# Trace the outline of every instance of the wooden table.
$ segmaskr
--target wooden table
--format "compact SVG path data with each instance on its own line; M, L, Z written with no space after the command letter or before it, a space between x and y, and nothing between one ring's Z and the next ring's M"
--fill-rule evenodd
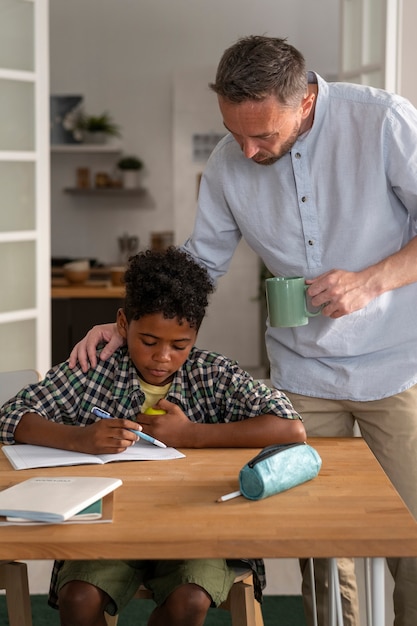
M378 584L374 586L374 606L379 626L383 626L384 602L382 567L384 557L417 556L417 524L363 440L359 438L343 439L319 438L308 441L318 450L323 462L319 477L281 494L254 503L241 497L219 504L215 499L238 488L238 471L259 450L243 449L184 450L186 458L176 460L126 463L14 471L4 456L0 455L0 489L33 476L98 475L121 477L124 485L115 492L114 523L83 525L82 530L76 525L21 528L17 527L3 527L0 534L0 559L109 558L223 558L373 557Z

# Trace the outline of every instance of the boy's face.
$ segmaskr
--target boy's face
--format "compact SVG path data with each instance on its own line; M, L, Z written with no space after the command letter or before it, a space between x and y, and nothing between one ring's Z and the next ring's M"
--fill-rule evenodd
M143 380L151 385L162 386L171 381L175 373L187 359L197 337L197 330L190 327L189 323L184 319L180 325L177 318L167 319L160 313L147 315L137 320L133 320L128 324L126 317L122 309L119 309L117 317L118 332L126 339L130 357Z

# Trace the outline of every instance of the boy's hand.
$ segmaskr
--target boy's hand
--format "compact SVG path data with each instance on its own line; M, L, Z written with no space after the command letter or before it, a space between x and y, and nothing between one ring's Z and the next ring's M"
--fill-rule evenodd
M135 422L125 419L116 419L101 419L83 428L77 428L78 433L76 450L82 452L92 454L110 454L123 452L127 448L134 444L138 440L138 436L130 430L142 430L141 426Z
M138 422L142 427L143 432L163 442L168 446L177 447L187 447L189 439L189 431L194 425L177 405L162 398L153 408L153 413L147 412L137 415ZM158 410L163 410L165 413L157 413Z

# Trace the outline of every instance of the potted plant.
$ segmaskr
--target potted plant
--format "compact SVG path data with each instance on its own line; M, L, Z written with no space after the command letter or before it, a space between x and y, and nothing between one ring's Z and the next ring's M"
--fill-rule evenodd
M126 155L121 157L117 163L117 168L122 171L123 187L126 188L135 188L139 187L138 172L143 169L144 165L141 159L133 155Z
M78 127L83 134L85 143L104 143L108 137L120 137L121 135L120 128L114 121L111 115L105 112L100 115L93 116L82 113L79 118L78 123Z

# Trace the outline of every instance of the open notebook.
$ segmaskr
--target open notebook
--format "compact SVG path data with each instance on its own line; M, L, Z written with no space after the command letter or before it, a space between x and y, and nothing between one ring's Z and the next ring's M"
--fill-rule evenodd
M124 452L115 454L94 455L78 452L74 452L53 448L28 444L5 445L1 449L16 470L46 467L51 467L66 466L88 464L103 464L112 462L125 461L164 460L183 458L186 455L171 447L161 448L141 440L138 440L134 445L127 448Z

